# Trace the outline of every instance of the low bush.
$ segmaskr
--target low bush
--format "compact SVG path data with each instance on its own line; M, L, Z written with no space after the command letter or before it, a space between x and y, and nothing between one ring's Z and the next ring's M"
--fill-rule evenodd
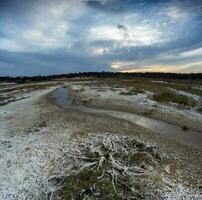
M196 106L197 102L196 101L192 99L187 97L187 96L175 93L175 92L168 90L163 91L158 93L155 93L153 96L153 100L160 102L171 102L176 103L180 105L186 106L190 106L192 107Z

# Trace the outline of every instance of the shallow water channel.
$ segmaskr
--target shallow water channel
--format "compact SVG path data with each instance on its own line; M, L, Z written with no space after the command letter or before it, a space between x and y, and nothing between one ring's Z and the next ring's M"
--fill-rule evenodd
M73 103L68 94L68 88L66 87L61 87L59 88L58 88L52 92L51 97L55 100L56 104L57 104L63 107L67 108L71 106L75 107L83 111L91 113L99 113L106 114L110 116L126 120L143 127L152 131L156 133L162 134L170 137L185 144L190 144L188 145L196 146L202 148L202 133L190 130L183 131L181 127L161 121L150 118L132 113L116 111L108 110L104 110L92 108L87 107L82 105L76 104Z

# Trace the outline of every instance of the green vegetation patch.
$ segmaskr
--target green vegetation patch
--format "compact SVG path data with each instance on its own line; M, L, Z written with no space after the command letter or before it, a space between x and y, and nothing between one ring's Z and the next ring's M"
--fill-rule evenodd
M189 129L187 126L183 126L182 129L184 131L188 131Z
M199 81L179 80L175 79L169 80L165 79L146 79L142 78L126 79L117 78L115 79L108 79L100 80L96 83L92 83L95 85L99 87L108 86L112 88L124 88L128 89L128 90L133 93L127 95L131 95L135 93L137 94L140 93L144 93L145 91L149 91L154 93L154 94L158 93L163 92L169 87L176 90L180 90L185 92L190 93L201 96L202 94L202 90L198 89L198 88L201 84L201 82ZM157 82L151 82L155 80L158 81L166 81L165 83Z
M202 107L200 107L197 109L199 113L202 113Z
M152 165L154 164L154 160L152 156L146 152L136 152L138 153L134 153L132 156L131 154L130 161L133 165L134 164L138 165L145 164Z
M85 169L80 171L76 174L74 174L68 177L66 186L63 188L62 195L66 200L73 199L82 199L82 196L87 193L91 194L91 190L90 190L97 181L98 177L102 174L99 171L91 169Z
M186 106L190 106L193 107L197 105L197 102L194 100L184 95L178 94L172 91L167 89L167 90L157 93L156 92L153 96L153 100L160 102L171 102L176 103L180 105Z
M123 95L135 95L138 94L133 92L127 91L129 92L123 92L123 91L118 94Z
M153 191L153 186L152 181L156 172L154 168L158 165L160 165L155 148L151 146L145 146L145 144L140 142L133 138L123 137L122 138L108 135L100 135L87 142L88 138L83 139L86 143L79 142L77 147L75 147L79 153L78 156L81 163L79 165L77 159L72 173L66 177L58 194L60 198L66 200L73 199L75 200L86 199L92 200L97 199L116 200L133 199L145 199L149 191ZM151 165L152 167L153 173L151 173ZM82 166L81 168L77 166Z
M113 200L115 199L120 200L124 200L125 198L125 194L130 194L132 189L136 190L136 199L143 199L144 197L145 189L141 184L141 182L137 183L138 182L133 182L131 178L130 177L126 175L119 177L118 181L115 182L117 183L113 183L110 176L106 176L105 178L101 179L100 177L102 176L101 172L95 169L84 169L75 174L74 174L68 177L66 186L62 189L60 196L64 199L67 200L73 199L78 200L83 199L87 197L89 197L89 199L102 199Z

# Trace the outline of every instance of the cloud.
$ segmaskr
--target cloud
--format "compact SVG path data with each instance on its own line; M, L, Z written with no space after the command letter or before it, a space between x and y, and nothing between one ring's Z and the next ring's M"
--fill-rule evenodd
M189 19L190 16L189 13L176 6L172 6L168 8L167 7L166 14L166 15L172 19L173 20L181 21L184 22Z
M9 20L5 31L9 37L5 38L0 38L0 49L3 49L11 51L27 52L40 51L49 51L61 48L65 49L70 48L73 44L75 38L71 36L72 27L71 21L76 19L80 17L83 13L85 9L83 4L79 1L75 2L71 1L61 1L59 2L52 0L48 1L44 1L40 4L33 5L33 11L27 16L23 17L30 17L29 24L23 24L23 30L20 24L16 25L15 22Z
M87 71L143 71L148 70L152 71L156 70L163 71L193 71L194 68L200 70L202 39L201 33L202 29L200 25L202 17L201 13L202 5L199 0L196 3L190 0L166 1L153 1L147 0L143 1L125 0L49 0L16 0L8 1L2 0L0 3L0 75L5 74L14 74L22 75L47 74Z
M197 57L195 56L199 57L198 56L202 58L202 48L198 48L193 50L183 52L179 54L179 56L184 57Z
M92 27L89 31L89 38L90 40L94 40L113 41L115 47L120 47L129 46L127 47L134 46L144 46L162 42L166 40L162 37L162 33L160 31L149 25L139 25L133 24L133 26L131 25L124 25L125 28L121 28L116 26L110 25L96 26Z
M198 62L196 62L190 63L186 65L183 65L180 69L178 68L175 69L175 72L188 73L202 73L202 69L201 71L202 65L202 61Z
M165 15L169 18L170 18L173 23L174 23L177 21L179 23L184 23L193 19L193 18L201 15L202 8L202 4L200 0L197 0L193 1L189 0L183 1L180 0L176 1L168 1L167 5L162 8L159 13L161 15Z
M125 72L158 72L156 71L163 72L183 72L185 73L190 72L197 73L202 72L202 48L198 48L194 49L185 51L181 51L177 50L176 52L168 51L166 51L161 53L155 54L151 57L144 57L141 59L135 59L130 61L124 60L113 61L111 64L111 68L116 71Z
M164 64L159 64L157 63L153 65L145 66L134 67L130 69L119 70L121 71L119 72L125 72L123 73L129 72L127 73L138 72L162 72L167 73L171 72L182 73L201 73L201 71L202 61L200 62L185 64L172 65Z
M156 65L146 66L142 66L141 68L137 69L122 70L121 72L125 72L123 73L127 72L129 73L136 72L162 72L166 73L173 72L176 70L176 66L165 65L155 64Z
M12 34L9 38L4 38L0 40L0 49L3 49L11 51L28 52L48 50L59 49L57 48L68 47L70 44L66 41L68 41L67 31L69 30L68 24L63 22L60 22L56 24L46 24L46 27L41 27L36 28L37 25L34 25L23 31L19 30L16 30L16 33ZM52 31L53 29L54 27L54 31Z
M123 12L125 10L125 6L124 5L122 1L118 0L85 0L86 5L94 9L100 10L106 12ZM125 5L127 5L128 2L124 2L126 3Z

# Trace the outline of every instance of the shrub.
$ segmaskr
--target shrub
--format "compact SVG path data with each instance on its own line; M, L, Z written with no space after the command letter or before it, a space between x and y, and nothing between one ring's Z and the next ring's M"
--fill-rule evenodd
M195 100L192 99L187 97L187 96L175 93L175 92L168 90L164 90L166 91L163 91L159 93L154 94L153 96L153 100L160 102L173 102L181 105L194 107L197 104Z

